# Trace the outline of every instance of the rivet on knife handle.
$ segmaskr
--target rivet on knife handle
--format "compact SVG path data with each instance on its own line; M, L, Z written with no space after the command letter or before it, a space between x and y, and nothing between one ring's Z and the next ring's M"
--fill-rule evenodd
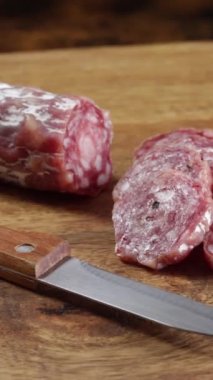
M27 232L14 230L2 227L0 227L0 267L2 267L9 272L11 271L35 280L54 268L66 258L70 256L70 248L68 242L65 241L58 237L48 235L43 233Z

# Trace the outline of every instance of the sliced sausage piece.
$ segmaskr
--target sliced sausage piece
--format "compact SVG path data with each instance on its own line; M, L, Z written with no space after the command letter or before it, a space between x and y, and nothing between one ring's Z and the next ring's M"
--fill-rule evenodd
M13 86L1 83L0 88L0 180L12 182L22 186L43 190L50 190L92 195L96 194L107 185L111 177L111 170L110 147L112 136L112 125L108 113L95 105L91 100L76 96L63 96L33 88Z
M187 129L180 129L169 133L156 135L145 141L136 149L135 154L136 158L142 157L147 154L150 150L157 149L164 147L173 146L175 147L192 146L200 153L203 160L207 161L211 169L213 178L213 130L205 129L201 130L189 128Z
M204 191L202 184L192 178L188 175L179 171L170 169L150 176L143 177L143 181L138 180L131 184L129 190L122 194L124 195L115 201L113 212L113 219L115 231L116 249L116 253L123 261L141 264L154 269L160 269L168 265L182 261L190 252L194 247L201 243L212 222L213 207L211 195L210 191Z
M170 169L174 169L186 174L187 176L204 184L203 189L208 192L212 181L211 174L209 169L207 163L202 161L199 153L192 147L182 146L184 147L177 146L174 150L174 147L160 147L155 150L148 150L146 154L135 160L130 168L118 182L113 191L113 197L115 201L121 197L129 188L131 192L135 182L142 183L147 180L147 178L155 176Z

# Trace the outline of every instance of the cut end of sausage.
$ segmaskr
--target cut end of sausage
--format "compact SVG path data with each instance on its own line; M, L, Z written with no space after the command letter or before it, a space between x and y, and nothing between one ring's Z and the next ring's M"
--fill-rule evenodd
M159 269L183 260L195 247L201 243L208 232L213 220L213 203L211 190L213 169L213 132L208 130L182 129L170 133L155 136L143 142L141 146L136 150L135 157L132 165L116 185L113 191L114 206L113 213L113 219L115 231L116 253L124 261L137 263L155 269ZM207 241L211 238L206 239L206 257L209 262L213 263Z
M206 197L200 185L184 174L171 170L165 173L161 173L153 179L133 186L132 191L126 193L124 197L116 202L113 211L113 220L115 229L116 247L116 252L123 261L130 262L135 262L149 267L153 269L161 269L166 266L182 261L189 253L193 248L201 243L212 221L213 213L213 206L211 197Z
M36 189L43 190L66 192L80 194L95 195L108 185L112 173L112 166L110 156L110 148L112 137L112 125L108 113L98 107L89 99L77 96L72 97L59 95L33 88L0 84L0 111L1 115L0 126L0 179L9 182L13 182L19 185Z
M79 105L72 114L67 126L66 136L64 142L66 175L68 188L70 187L75 188L76 192L84 194L96 194L109 183L112 173L112 167L110 155L110 148L112 137L112 125L108 113L99 109L99 108L89 101L83 99Z
M135 151L135 159L141 159L146 156L147 153L154 150L158 150L160 148L166 148L169 146L175 149L186 147L191 147L195 149L201 156L203 160L207 162L211 170L212 178L213 178L213 130L207 129L200 130L193 128L182 128L169 133L156 135L144 141ZM212 181L212 192L213 190L213 180Z

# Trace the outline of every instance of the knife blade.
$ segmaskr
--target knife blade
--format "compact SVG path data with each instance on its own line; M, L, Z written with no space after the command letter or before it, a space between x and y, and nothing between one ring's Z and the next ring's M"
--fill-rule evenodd
M98 303L107 307L174 328L209 335L213 335L213 307L180 295L157 288L98 268L74 257L70 256L70 248L68 243L59 238L39 233L25 232L11 230L4 228L0 228L0 277L17 284L35 290L47 286L52 289L57 289L71 295L71 299L75 296Z

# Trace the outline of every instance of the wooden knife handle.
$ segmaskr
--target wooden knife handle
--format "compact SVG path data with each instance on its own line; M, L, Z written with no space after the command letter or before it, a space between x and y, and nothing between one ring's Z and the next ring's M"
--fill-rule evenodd
M9 229L8 228L0 227L0 277L8 280L31 288L30 283L34 284L36 279L37 279L55 267L61 262L70 256L70 247L68 242L56 236L52 236L44 233L27 232ZM29 285L23 283L24 279L29 281Z

